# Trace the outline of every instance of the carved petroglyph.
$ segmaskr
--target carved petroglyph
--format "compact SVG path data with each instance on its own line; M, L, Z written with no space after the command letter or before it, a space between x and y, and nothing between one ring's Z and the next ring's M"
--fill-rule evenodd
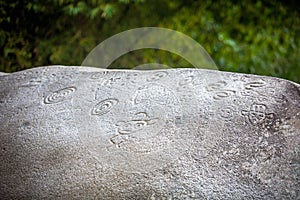
M192 83L193 83L194 79L194 75L190 75L184 78L184 79L179 81L178 85L181 86L188 85Z
M118 102L118 100L117 99L109 98L111 99L107 99L100 102L96 104L93 108L91 112L92 115L100 115L98 116L108 113Z
M217 100L218 100L229 97L230 96L236 92L232 90L224 90L216 92L214 96L212 97Z
M107 70L84 67L47 67L35 70L42 72L32 74L21 72L0 76L0 82L4 87L0 87L0 172L0 195L1 199L107 199L141 199L145 198L204 199L297 199L300 193L299 155L300 137L300 100L299 85L288 81L266 77L212 71L197 69L178 69L147 71ZM240 95L244 91L248 96ZM23 87L31 84L36 86Z
M43 80L38 77L32 77L28 82L21 85L22 87L26 87L39 86L42 82Z
M94 81L99 83L100 86L103 86L108 88L112 88L114 84L115 85L121 83L122 83L121 78L118 74L117 72L107 73L107 71L102 71L104 72L95 72L91 74L89 78Z
M76 87L71 86L71 87L64 88L54 92L50 94L44 99L44 103L47 104L53 104L61 102L71 97L72 93L74 93L76 91Z
M261 81L258 81L250 82L244 85L245 89L250 90L252 90L256 88L259 88L263 87L267 85L265 81L259 80Z
M194 86L195 88L194 81L194 74L190 73L189 72L186 76L182 75L180 77L176 84L176 94L180 101L180 104L183 105L191 104L192 103L190 102L195 100L195 91Z
M158 119L147 119L148 117L149 116L145 113L136 113L135 115L135 119L128 121L120 121L117 123L118 129L118 133L123 134L131 134L141 130L145 127L149 125L154 124L156 123Z
M159 120L158 118L150 118L146 112L138 112L140 113L136 113L130 120L126 121L118 121L116 125L117 129L117 133L121 135L116 135L111 138L110 141L118 146L125 141L126 141L131 138L129 137L131 136L135 137L136 135L134 134L140 132L144 129L149 126L155 125ZM143 136L146 137L148 136Z
M103 79L106 75L110 74L106 71L102 71L104 72L96 72L91 74L90 78L93 79Z
M227 122L232 121L234 118L237 111L237 108L234 106L227 106L225 107L220 109L218 115L219 113L219 116Z
M25 71L22 73L17 74L15 78L18 80L26 80L30 79L29 80L34 77L37 77L43 74L44 72L41 70L27 70L29 71Z
M144 127L153 124L155 124L156 119L152 120L134 120L123 122L122 121L117 123L118 128L118 132L121 134L131 134L133 133L144 129Z
M129 136L127 135L114 135L114 136L110 138L110 142L116 146L116 147L120 148L120 145L125 142L129 140Z
M168 73L164 71L160 71L153 73L148 79L147 77L147 81L152 82L158 81L159 80L169 75L168 74Z
M268 88L264 88L264 91L262 92L257 92L258 96L257 97L257 101L260 102L267 102L272 101L279 104L283 104L287 103L287 97L284 95L280 93L275 89L277 88L269 87Z
M101 85L105 86L112 87L112 85L116 83L120 80L122 79L119 77L110 77L112 78L102 80L101 83Z
M25 72L17 75L16 78L16 80L20 81L20 87L36 87L42 85L40 84L49 78L42 75L46 72L42 70L32 70L30 71L26 71L26 74Z
M266 96L265 93L264 94L265 91L264 89L267 85L267 83L261 79L256 79L254 82L253 80L246 77L242 77L242 81L247 82L243 84L243 91L242 89L241 94L242 96L255 97L264 97ZM264 92L262 92L261 91L263 88Z
M227 84L225 81L220 81L215 83L209 84L206 88L206 90L209 92L213 92L213 98L216 100L220 100L228 97L236 93L236 91L231 89L227 89L224 87L228 85Z
M264 122L265 119L272 119L274 117L274 113L267 113L267 106L263 104L253 104L252 106L251 104L250 110L242 110L242 115L247 116L247 117L251 123L255 125L255 124L259 124L263 122Z
M123 79L123 83L120 84L123 85L121 84L135 83L139 81L139 77L142 75L139 73L131 73L126 75L124 81Z
M213 91L217 91L221 89L222 89L227 85L225 81L217 81L219 82L209 84L206 88L206 90L210 92Z

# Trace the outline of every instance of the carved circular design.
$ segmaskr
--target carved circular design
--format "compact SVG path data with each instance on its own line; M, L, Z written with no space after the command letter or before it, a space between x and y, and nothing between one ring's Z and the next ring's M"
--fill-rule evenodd
M152 81L157 81L161 79L162 78L166 77L168 74L167 72L163 71L157 71L159 72L155 72L151 77L147 78L147 81L151 82Z
M95 105L93 109L92 110L91 114L94 115L102 115L110 111L112 107L116 105L118 102L118 100L116 99L107 99L103 101L102 101Z
M220 113L219 111L219 116L226 121L230 121L234 119L235 114L236 110L236 107L232 106L227 106L223 108L221 108L219 109Z
M108 74L108 72L106 71L102 71L104 72L96 72L91 74L90 78L93 79L100 79L104 77L104 76Z
M54 92L50 94L44 99L44 103L47 104L51 104L58 103L64 100L74 92L76 91L76 88L74 87L69 87L62 89Z
M179 82L179 86L184 86L189 84L193 82L194 78L193 76L188 76L186 77L182 80Z

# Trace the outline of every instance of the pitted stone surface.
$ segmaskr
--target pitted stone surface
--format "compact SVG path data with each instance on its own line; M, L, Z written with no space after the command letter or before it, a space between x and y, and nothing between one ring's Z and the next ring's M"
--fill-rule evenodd
M300 85L278 78L196 69L173 69L148 71L108 70L84 67L51 66L38 68L10 74L0 74L0 199L298 199L300 194Z

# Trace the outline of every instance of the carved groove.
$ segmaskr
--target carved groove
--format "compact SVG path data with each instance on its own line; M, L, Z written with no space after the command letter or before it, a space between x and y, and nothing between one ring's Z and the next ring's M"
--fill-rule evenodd
M118 100L116 99L107 99L105 100L100 102L96 104L93 108L91 112L92 115L102 115L108 113L118 102Z
M44 99L44 103L47 104L52 104L61 102L67 99L70 95L76 91L76 87L68 87L63 89L62 89L54 92L50 94Z

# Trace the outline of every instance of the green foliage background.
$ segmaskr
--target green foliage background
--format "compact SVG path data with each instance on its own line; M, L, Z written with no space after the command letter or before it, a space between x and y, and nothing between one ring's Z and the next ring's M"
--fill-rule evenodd
M186 0L161 0L157 1L145 0L116 0L112 1L100 0L46 0L42 1L36 0L0 0L0 71L7 72L13 72L39 66L59 64L64 65L79 65L92 49L102 41L115 34L129 29L148 26L169 28L183 33L193 38L204 47L216 63L220 70L275 76L288 79L300 83L300 77L300 11L296 1L266 1L262 0L240 1L206 0L202 1ZM187 61L169 52L149 49L135 51L122 56L112 64L109 68L132 68L143 63L157 62L175 67L192 67Z

